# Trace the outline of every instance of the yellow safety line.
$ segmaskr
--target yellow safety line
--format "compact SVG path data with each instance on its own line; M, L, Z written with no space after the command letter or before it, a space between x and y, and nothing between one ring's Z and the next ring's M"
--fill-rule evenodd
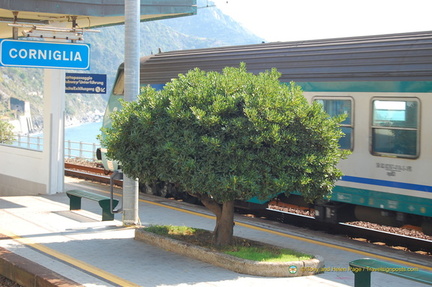
M146 203L158 206L167 208L185 213L191 214L210 219L214 219L217 217L209 215L201 213L188 210L180 208L174 207L168 205L150 201L142 199L140 199L140 201Z
M47 247L41 244L35 242L29 238L21 237L9 231L0 229L0 233L5 235L20 243L28 246L51 256L65 262L70 264L104 279L121 286L131 286L138 287L141 286L129 281L107 272L101 269L67 255Z
M415 267L432 271L432 267L430 267L414 263L409 262L409 263L402 260L395 259L363 251L353 249L341 246L331 244L310 239L305 238L298 236L286 234L282 232L272 230L259 227L245 223L237 222L235 222L236 225L264 232L297 240L303 241L309 243L337 249L358 254L369 257L374 257L379 259L384 260L395 262L399 264L405 265L409 265ZM159 203L148 201L149 200L140 199L142 202L163 207L203 217L213 219L216 217L204 214L183 209L166 205Z

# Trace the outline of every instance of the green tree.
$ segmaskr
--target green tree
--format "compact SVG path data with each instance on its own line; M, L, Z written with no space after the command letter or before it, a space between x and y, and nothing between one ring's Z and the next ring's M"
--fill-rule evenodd
M13 127L10 123L2 120L0 120L0 143L7 144L12 144L14 140Z
M341 172L335 167L345 153L339 149L338 140L342 135L339 126L340 118L331 120L318 104L310 105L303 96L300 88L293 83L287 85L279 82L280 75L275 69L256 75L247 72L245 64L241 64L239 68L226 67L222 73L207 72L197 69L190 71L167 83L163 90L157 91L149 87L144 88L137 101L124 104L123 109L113 115L112 128L105 130L106 136L102 143L108 148L108 157L122 162L123 171L131 177L150 182L157 179L177 184L190 194L199 198L216 216L215 243L219 245L229 244L233 235L234 200L247 200L253 197L270 198L281 192L300 191L307 200L312 201L330 194L335 181L340 178Z

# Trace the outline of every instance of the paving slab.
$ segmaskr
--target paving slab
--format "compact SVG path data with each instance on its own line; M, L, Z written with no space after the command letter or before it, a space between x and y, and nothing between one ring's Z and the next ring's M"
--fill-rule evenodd
M308 253L322 256L325 261L326 272L317 275L291 278L271 278L239 274L228 270L157 248L134 239L134 229L122 225L121 214L116 214L114 221L101 221L100 208L97 202L83 199L81 211L69 211L69 198L64 194L37 196L8 196L0 197L0 233L10 237L0 239L0 247L30 260L85 286L258 286L354 286L354 276L347 265L350 261L380 252L378 257L391 255L398 260L404 260L404 253L389 251L384 252L380 249L371 248L353 252L349 243L332 242L310 231L263 222L252 225L252 220L240 220L235 227L235 235L294 249ZM194 206L188 207L191 211L181 211L176 202L155 204L149 200L141 200L139 206L139 214L142 225L160 224L184 225L213 230L214 220L210 213L204 210L197 213ZM372 274L373 286L428 286L380 273ZM65 189L75 189L80 188L90 191L106 193L110 187L74 179L66 178ZM325 240L318 244L316 240Z

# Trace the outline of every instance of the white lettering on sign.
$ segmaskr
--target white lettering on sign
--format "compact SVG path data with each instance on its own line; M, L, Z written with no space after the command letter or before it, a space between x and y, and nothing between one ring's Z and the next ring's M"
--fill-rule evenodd
M13 48L9 50L9 57L14 59L17 58L23 59L44 60L69 61L77 62L78 61L82 62L82 57L80 52L70 51L47 50L25 49L19 49Z

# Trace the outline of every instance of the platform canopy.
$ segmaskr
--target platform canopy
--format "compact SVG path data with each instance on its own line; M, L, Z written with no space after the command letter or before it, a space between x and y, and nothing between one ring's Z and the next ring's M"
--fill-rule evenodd
M67 27L71 27L75 18L79 28L91 28L115 25L124 23L124 0L0 0L0 38L12 38L12 29L8 24L14 23L36 25L49 25L53 23L66 23ZM141 0L141 21L147 21L193 15L197 12L196 0ZM21 36L20 31L18 31L18 35ZM18 28L22 30L25 28Z

